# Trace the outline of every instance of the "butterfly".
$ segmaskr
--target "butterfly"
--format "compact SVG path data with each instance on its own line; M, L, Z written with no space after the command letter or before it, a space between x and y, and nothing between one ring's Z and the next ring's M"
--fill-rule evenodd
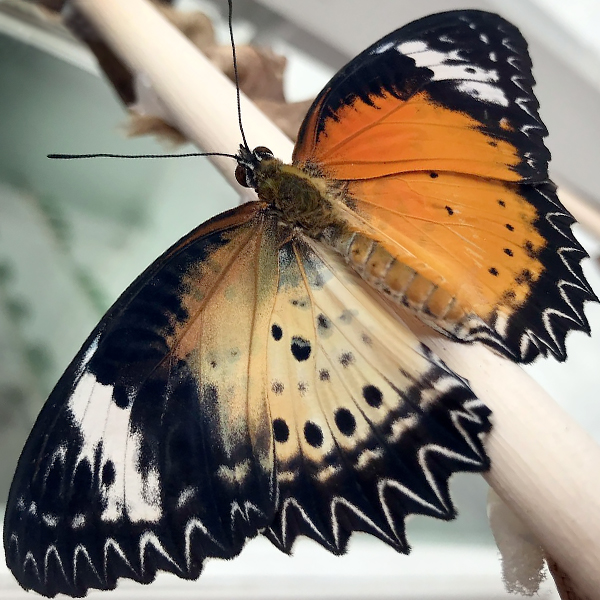
M342 554L353 531L369 532L402 553L410 551L403 522L410 513L450 519L456 515L448 490L448 478L457 471L485 471L490 465L481 440L491 428L491 414L468 386L411 333L400 318L405 310L459 342L480 341L515 362L531 362L538 354L566 358L565 338L569 330L589 331L582 305L596 298L583 277L579 263L586 254L571 233L572 216L561 206L547 172L546 130L538 115L527 45L518 30L496 14L467 10L433 15L408 24L375 43L338 72L316 99L301 127L291 166L278 161L266 147L240 147L235 178L257 191L259 199L210 219L170 248L132 283L97 326L56 386L37 419L18 463L5 514L4 541L7 563L22 587L47 595L84 596L90 588L112 589L121 577L149 583L160 569L188 579L198 577L207 558L237 556L248 539L262 533L286 553L299 535L308 536L332 552Z

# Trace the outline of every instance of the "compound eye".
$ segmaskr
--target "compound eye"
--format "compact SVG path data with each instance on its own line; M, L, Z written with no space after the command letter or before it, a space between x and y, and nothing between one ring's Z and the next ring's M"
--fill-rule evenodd
M242 165L238 164L235 170L235 177L237 181L241 186L246 187L250 187L247 181L246 172L246 168Z
M262 146L258 146L253 150L253 154L261 159L270 159L274 158L274 156L272 152L269 148Z

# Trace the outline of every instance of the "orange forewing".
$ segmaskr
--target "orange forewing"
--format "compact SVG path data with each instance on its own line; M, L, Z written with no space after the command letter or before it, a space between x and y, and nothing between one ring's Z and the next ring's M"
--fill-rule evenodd
M512 169L521 162L514 146L508 142L485 134L477 120L465 113L454 111L434 102L426 92L420 92L404 102L390 95L369 97L370 104L357 99L351 104L342 106L334 119L327 119L323 124L323 131L318 131L317 122L320 118L319 105L315 106L310 114L305 128L306 134L299 141L294 153L294 163L302 166L308 163L316 164L324 175L333 179L350 180L373 178L399 173L417 171L461 173L507 181L518 181L521 177Z

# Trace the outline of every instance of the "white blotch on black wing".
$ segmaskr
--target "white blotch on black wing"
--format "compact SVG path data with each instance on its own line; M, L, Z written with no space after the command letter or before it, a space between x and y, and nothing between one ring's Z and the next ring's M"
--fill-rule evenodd
M497 69L486 69L472 62L468 58L464 58L459 49L455 49L445 52L430 48L425 41L411 41L402 43L397 46L398 51L414 59L417 67L426 67L433 71L432 81L453 81L456 90L483 101L494 103L508 107L509 101L501 86L497 84L501 78Z
M114 386L100 384L93 374L84 372L81 376L68 402L67 406L71 414L71 423L81 436L82 447L74 468L83 460L93 464L97 463L100 474L111 471L110 481L100 486L100 493L105 497L106 507L101 515L102 520L116 522L125 516L133 522L156 522L162 517L162 510L160 499L160 476L155 466L144 470L140 469L142 446L142 433L130 430L132 402L122 408L115 403L113 396Z

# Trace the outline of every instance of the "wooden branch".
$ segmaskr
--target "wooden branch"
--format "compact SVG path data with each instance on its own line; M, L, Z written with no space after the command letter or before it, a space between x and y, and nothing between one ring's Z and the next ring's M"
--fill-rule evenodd
M598 239L600 239L600 207L590 200L586 200L575 194L569 191L568 187L559 186L558 191L559 198L564 205L584 228Z
M479 345L458 345L431 331L415 319L408 319L411 327L450 367L469 380L475 392L493 410L494 428L485 443L493 465L485 479L530 528L545 549L565 571L579 590L591 600L600 600L600 448L521 368ZM216 71L176 29L164 21L145 0L71 0L92 21L128 65L148 76L165 104L177 119L177 125L205 151L235 152L240 141L233 86L222 74ZM242 107L244 128L250 145L267 145L280 159L289 160L292 148L288 139L278 130L249 101L243 100ZM235 164L229 159L217 159L215 163L232 184Z

